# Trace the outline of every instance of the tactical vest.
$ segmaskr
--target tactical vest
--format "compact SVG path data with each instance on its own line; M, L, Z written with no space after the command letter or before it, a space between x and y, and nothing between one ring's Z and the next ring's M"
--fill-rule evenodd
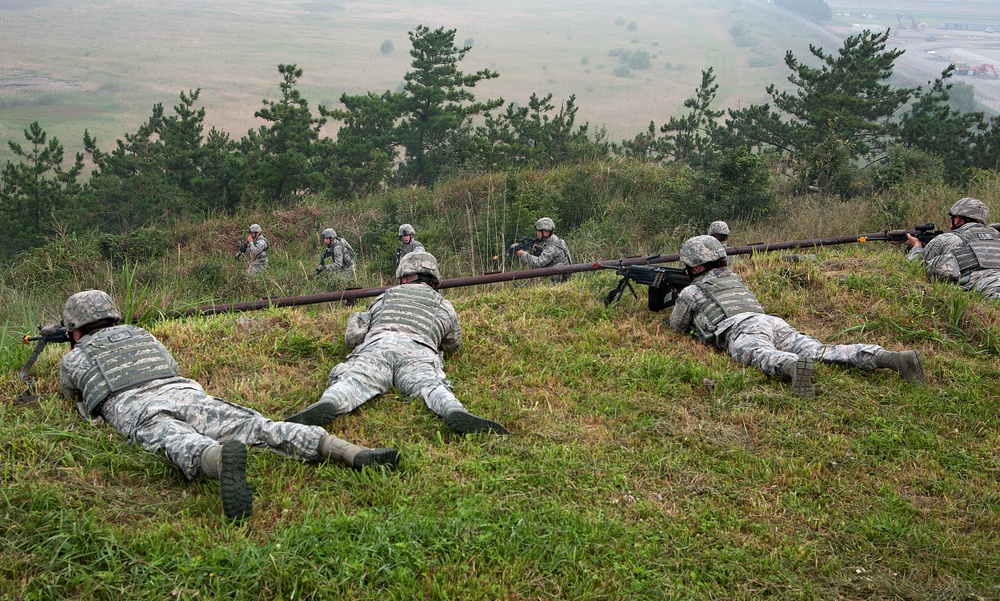
M158 379L178 376L177 365L150 333L141 328L128 325L122 325L96 331L86 340L77 345L93 363L84 376L80 385L84 402L88 412L92 412L108 397L138 385Z
M373 311L368 340L374 334L386 332L395 332L411 335L415 341L437 350L446 333L443 325L437 317L437 311L444 302L444 298L431 287L424 284L403 284L388 289L384 294L382 304Z
M757 299L738 276L730 272L724 275L704 278L700 281L692 283L701 289L707 297L707 301L699 308L712 332L725 318L744 313L764 313L763 308Z
M975 224L967 229L963 227L955 232L961 239L963 243L961 247L956 250L955 254L961 272L963 276L980 269L1000 269L1000 240L997 230L980 224Z
M356 260L356 254L352 246L342 237L338 237L338 241L342 244L343 266L345 268L354 267Z

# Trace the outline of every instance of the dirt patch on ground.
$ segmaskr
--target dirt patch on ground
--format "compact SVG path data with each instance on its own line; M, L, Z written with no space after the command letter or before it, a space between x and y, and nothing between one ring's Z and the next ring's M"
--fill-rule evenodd
M0 79L0 88L7 89L26 89L30 88L53 89L68 89L80 87L80 82L74 80L54 79L46 76L23 72L14 72L9 75ZM0 8L4 1L0 0Z

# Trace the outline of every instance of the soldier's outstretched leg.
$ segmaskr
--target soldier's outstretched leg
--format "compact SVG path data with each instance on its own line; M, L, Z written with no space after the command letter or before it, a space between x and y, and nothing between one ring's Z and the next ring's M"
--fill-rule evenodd
M919 351L911 350L896 352L882 350L876 354L875 360L878 367L891 369L899 373L900 377L909 382L917 384L926 384L926 379L922 364L923 360L922 355Z
M361 470L366 467L375 466L382 467L392 470L396 468L400 459L400 454L397 450L389 448L378 448L372 449L350 443L332 435L326 435L320 442L319 453L322 460L336 460L356 470Z
M246 478L246 467L247 455L246 446L237 441L228 441L223 444L210 446L203 453L201 459L202 469L206 476L219 479L224 512L227 517L236 522L242 521L251 515L253 502L252 489Z

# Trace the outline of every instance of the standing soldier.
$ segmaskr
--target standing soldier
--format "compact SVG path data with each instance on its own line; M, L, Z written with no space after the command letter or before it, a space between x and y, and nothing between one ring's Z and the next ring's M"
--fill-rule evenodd
M485 432L509 434L499 423L470 414L455 396L443 370L442 351L458 348L461 343L461 330L455 309L436 289L441 282L436 259L425 251L417 251L404 256L395 274L400 284L390 288L372 302L366 311L351 313L345 335L346 345L353 350L344 362L334 367L329 376L329 385L318 402L289 417L287 421L319 426L327 424L338 415L350 412L372 398L387 391L395 384L405 395L422 397L430 410L444 418L449 427L461 434Z
M398 237L401 241L396 253L397 259L397 268L403 257L410 253L418 251L425 251L424 247L420 242L415 239L415 230L409 223L400 225L398 232Z
M324 249L320 257L320 262L316 269L316 274L327 273L333 273L343 279L349 279L353 277L355 265L355 251L344 238L337 235L334 229L328 228L322 231ZM326 258L331 258L333 262L329 265L325 264Z
M246 478L247 445L267 447L276 453L307 461L337 460L355 469L376 465L394 469L400 456L396 449L366 449L328 434L323 428L270 420L255 411L207 394L198 382L179 376L178 365L164 346L146 330L132 325L122 325L123 317L106 292L91 289L70 296L63 308L63 320L72 348L60 361L60 378L63 395L80 402L76 405L84 418L107 421L117 432L151 452L161 453L190 480L206 478L219 479L224 512L229 519L242 520L250 515L252 508L252 490Z
M241 254L246 254L249 261L249 265L248 272L252 275L261 274L266 269L268 261L267 256L268 244L267 240L262 234L262 229L260 225L255 223L249 227L249 233L245 242L240 248L237 257Z
M911 249L908 255L908 260L924 260L927 276L938 278L957 284L964 290L974 290L985 298L1000 299L1000 232L986 224L989 216L989 209L982 201L967 196L956 202L949 211L952 232L939 235L933 239L924 247L918 239L908 233L905 245Z
M521 262L532 268L552 267L572 264L572 260L566 244L563 240L554 234L555 224L551 218L543 217L536 222L535 227L537 239L541 241L540 251L536 254L520 249L517 254ZM569 280L570 274L558 274L550 277L551 282L557 283Z
M737 363L755 366L770 376L780 376L792 381L792 394L808 399L815 396L812 380L815 361L835 362L853 365L863 369L888 368L898 372L904 380L922 385L925 381L921 354L914 350L890 352L877 345L860 344L844 345L827 345L797 331L779 317L766 314L755 296L746 286L740 277L727 268L727 257L721 243L712 236L704 235L686 240L680 251L680 259L686 266L692 282L680 292L670 318L670 326L678 332L692 332L697 339L728 351Z

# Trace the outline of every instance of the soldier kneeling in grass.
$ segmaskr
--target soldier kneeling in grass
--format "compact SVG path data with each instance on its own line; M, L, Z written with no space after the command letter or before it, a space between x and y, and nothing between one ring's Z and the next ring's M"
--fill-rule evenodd
M867 370L887 368L897 371L904 380L919 384L925 383L921 354L915 350L892 352L871 344L828 345L797 331L779 317L766 314L755 295L747 288L742 279L728 268L726 250L716 238L704 234L687 240L680 249L680 260L685 264L692 283L680 292L670 318L671 327L680 332L692 332L696 338L729 351L733 359L739 363L756 366L768 375L779 376L791 381L793 394L805 398L815 397L812 380L815 361L849 364Z
M252 509L252 490L246 478L247 445L267 447L280 454L306 461L336 460L358 470L368 466L383 466L394 470L399 460L399 452L388 448L369 449L349 443L327 433L323 428L269 420L254 410L208 395L198 382L178 376L178 365L164 346L150 332L135 326L122 324L123 317L108 294L95 289L71 295L63 307L63 320L72 348L60 361L61 390L66 397L79 401L78 408L84 417L94 420L102 418L124 436L151 452L162 453L190 479L218 478L226 517L239 521L249 516Z

